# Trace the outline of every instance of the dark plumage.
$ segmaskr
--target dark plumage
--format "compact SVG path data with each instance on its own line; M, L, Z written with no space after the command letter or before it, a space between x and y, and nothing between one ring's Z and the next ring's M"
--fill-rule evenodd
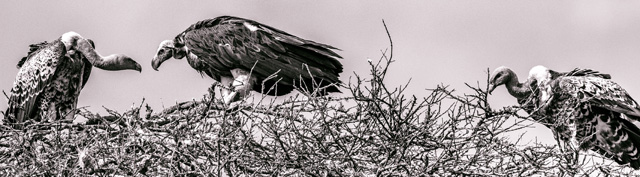
M200 21L192 25L183 32L176 36L174 40L164 41L161 45L152 63L153 68L157 70L161 63L172 57L179 59L186 56L189 64L197 71L224 83L226 78L230 78L231 82L243 73L250 74L250 78L242 81L244 85L249 85L252 90L269 95L281 95L289 93L296 87L312 91L316 88L327 87L317 94L324 95L330 92L340 92L334 84L340 84L339 75L343 70L342 64L337 60L342 58L332 50L337 49L331 46L300 38L269 26L247 19L229 16L222 16L216 18ZM239 69L239 74L231 73L235 69Z
M68 32L58 39L49 43L45 42L30 45L30 50L27 56L22 58L18 65L19 70L9 97L9 105L5 113L5 123L21 123L27 120L41 121L45 120L72 119L74 115L73 110L76 108L77 100L81 90L87 82L93 65L102 69L113 70L131 69L141 71L140 65L128 57L119 54L102 57L94 51L93 42L82 38L79 34L72 32Z
M635 169L640 169L640 130L631 121L640 121L640 106L621 86L610 80L610 75L600 74L581 76L570 75L555 77L553 71L540 66L533 69L530 73L530 79L537 80L540 93L538 97L540 113L548 118L546 122L552 129L558 138L570 144L573 148L584 150L591 149L621 164L628 164Z

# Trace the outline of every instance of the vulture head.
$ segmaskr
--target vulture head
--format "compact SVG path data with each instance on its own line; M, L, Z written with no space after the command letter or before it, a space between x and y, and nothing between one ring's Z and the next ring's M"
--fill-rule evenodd
M84 38L79 34L75 32L71 31L62 35L60 39L62 43L64 43L68 55L75 55L77 51L84 56L92 65L98 68L105 70L115 71L122 70L135 70L141 72L141 65L129 57L125 55L121 54L114 54L104 57L98 53L95 49L95 44L92 40Z
M489 93L491 93L499 86L508 84L513 78L514 77L518 78L517 77L515 73L510 69L509 68L504 66L499 66L501 67L496 68L492 73L489 80Z
M93 65L104 70L114 71L125 70L135 70L139 72L142 70L141 65L131 58L123 54L114 54L104 57L100 56L95 50L95 43L90 39L77 39L77 46L74 48L81 51L89 51L93 50L90 55L94 55L94 54L98 56L103 59L95 60L93 61ZM85 57L90 58L86 54Z
M152 61L152 66L154 70L158 71L159 66L165 61L171 58L180 59L184 58L187 52L187 50L183 43L181 46L177 46L177 44L173 41L175 40L166 40L162 42L161 43L157 51L157 52Z
M141 69L141 65L131 58L123 54L113 54L108 56L104 57L107 64L102 67L102 69L107 70L113 71L124 70L135 70L141 72L142 68Z
M510 69L504 66L502 66L495 69L491 75L489 81L489 94L491 94L493 90L499 86L505 85L509 94L519 99L523 99L529 97L532 93L532 88L537 87L537 82L535 80L529 79L524 83L520 83L516 74Z

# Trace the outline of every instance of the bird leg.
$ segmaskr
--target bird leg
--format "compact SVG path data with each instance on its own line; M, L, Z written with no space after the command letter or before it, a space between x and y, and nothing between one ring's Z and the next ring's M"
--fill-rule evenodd
M56 104L52 103L50 103L49 102L47 111L43 113L44 116L42 117L40 121L43 122L53 122L57 119L58 119L60 114L59 113L57 109L57 108Z
M234 79L230 77L221 77L221 82L220 80L222 86L220 92L221 93L224 104L227 105L235 98L236 94L237 93L232 90L235 90L231 87L234 81Z
M61 109L61 116L62 114L61 118L67 121L73 121L75 119L75 115L77 111L76 109L67 109L69 110L67 110L62 111Z
M213 81L215 82L210 86L208 90L209 94L209 101L211 102L215 102L215 97L216 93L215 92L215 88L219 85L221 84L217 81Z
M221 93L223 97L223 100L226 105L230 105L229 104L245 97L249 94L253 87L253 85L256 81L256 78L251 77L250 72L240 69L232 69L231 72L234 78L224 77L221 78L221 83L224 85L229 85L230 89L221 89Z
M235 69L231 70L231 72L234 77L235 78L233 84L232 82L232 86L233 90L239 94L239 98L243 98L247 96L253 88L254 83L255 84L256 80L250 74L250 72L240 69Z

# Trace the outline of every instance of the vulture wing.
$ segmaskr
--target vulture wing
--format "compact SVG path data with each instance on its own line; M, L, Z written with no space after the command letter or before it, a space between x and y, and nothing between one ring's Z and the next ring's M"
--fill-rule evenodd
M624 114L633 120L640 121L640 108L637 103L621 86L614 82L603 77L561 77L563 78L556 79L553 84L558 90L553 92L561 91L565 92L576 98L582 99L591 103L590 105L604 108L616 112Z
M601 154L612 159L621 164L625 164L630 163L630 166L636 169L640 169L640 129L631 122L627 118L638 120L639 111L637 102L631 98L626 91L617 84L604 77L583 77L570 76L566 77L561 77L552 81L551 85L554 93L555 110L553 115L560 116L567 116L572 120L566 123L567 129L563 128L557 130L564 130L564 137L570 137L571 134L579 136L575 138L582 139L582 147L588 147ZM577 131L575 133L565 132L567 130Z
M9 100L9 106L6 112L8 122L19 122L23 121L27 118L31 117L35 110L38 109L36 105L38 95L43 91L46 86L50 84L56 73L57 68L61 62L60 60L65 57L66 51L64 44L59 40L55 41L40 47L27 57L22 64L12 88Z
M525 99L517 99L518 103L522 106L525 111L531 115L532 115L535 120L541 121L544 123L550 123L554 120L550 120L546 117L538 115L534 112L539 105L535 104L540 102L539 97L541 92L538 88L538 81L534 80L524 83L529 85L530 88L533 88L531 95ZM551 70L548 70L551 75L551 79L554 80L563 77L575 76L578 77L582 76L591 77L596 77L606 79L611 79L611 76L608 74L601 73L595 70L587 69L576 68L571 71L567 72L559 72Z
M231 76L230 70L237 68L249 71L259 80L253 90L270 95L280 95L288 93L293 90L293 86L303 87L305 82L317 84L321 86L333 83L340 83L338 77L343 68L339 61L341 57L331 50L336 48L331 46L296 37L285 32L251 20L227 16L197 22L176 38L177 43L183 41L190 51L197 56L197 61L188 61L195 69L205 73L215 79L219 80L220 76ZM278 86L277 92L264 93L272 86ZM332 92L340 92L336 87L330 87L325 91Z
M611 76L608 74L601 73L597 71L589 69L587 69L575 68L574 70L567 72L562 73L551 70L548 71L551 73L552 79L555 79L560 77L569 76L583 76L594 77L598 77L606 79L611 79Z
M29 51L27 55L28 56L23 57L19 62L16 67L18 68L16 69L20 69L22 66L28 59L32 53L45 46L48 44L47 41L42 42L37 44L30 44L29 47Z

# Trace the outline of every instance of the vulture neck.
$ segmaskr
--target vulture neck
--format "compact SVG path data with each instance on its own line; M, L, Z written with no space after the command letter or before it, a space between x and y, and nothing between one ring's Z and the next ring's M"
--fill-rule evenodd
M89 42L85 39L78 39L76 49L82 53L88 60L92 65L98 68L105 70L109 70L113 71L126 69L124 64L121 63L121 56L117 55L111 55L104 57L95 51Z
M522 99L528 97L531 93L531 89L529 85L527 84L519 83L517 75L512 71L508 70L510 76L511 76L508 82L505 84L509 93L513 96L519 99Z
M109 55L111 56L101 57L95 57L97 58L87 57L87 58L92 65L98 68L105 70L115 71L119 70L123 70L127 69L124 64L121 63L121 59L120 61L117 56L113 55Z

